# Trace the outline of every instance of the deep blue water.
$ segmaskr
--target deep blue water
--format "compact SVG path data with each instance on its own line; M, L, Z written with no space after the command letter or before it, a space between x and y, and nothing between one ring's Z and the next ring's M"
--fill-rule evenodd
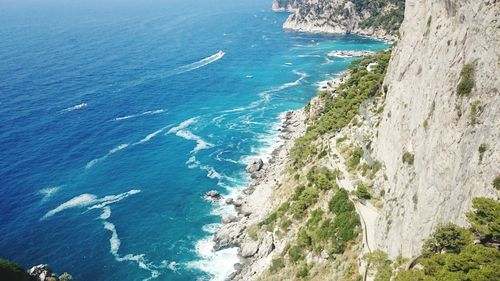
M287 15L271 13L271 0L230 1L226 0L116 1L61 1L0 1L0 257L8 258L26 266L48 262L56 272L68 271L78 280L196 280L221 279L231 271L231 262L235 262L235 248L212 254L210 250L210 237L225 207L213 205L202 198L204 192L213 189L234 195L246 185L245 160L255 155L266 156L272 150L281 113L304 106L315 93L320 82L345 70L351 59L328 58L326 54L333 50L380 50L386 44L358 37L311 35L284 32L281 27Z

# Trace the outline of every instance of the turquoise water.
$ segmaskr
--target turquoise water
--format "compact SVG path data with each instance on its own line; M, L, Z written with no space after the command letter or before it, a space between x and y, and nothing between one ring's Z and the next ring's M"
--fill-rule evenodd
M333 77L346 68L351 59L327 57L331 50L378 50L386 47L384 43L353 36L326 36L284 32L281 27L287 15L271 13L271 0L245 1L212 0L206 1L49 1L5 1L0 4L0 177L0 255L27 266L49 262L56 272L68 271L78 280L220 280L229 274L236 259L236 249L211 252L211 235L216 228L221 213L231 211L227 206L213 205L203 199L203 193L213 188L235 197L248 181L244 171L246 160L253 156L267 157L274 147L281 113L304 106L315 93L320 81Z

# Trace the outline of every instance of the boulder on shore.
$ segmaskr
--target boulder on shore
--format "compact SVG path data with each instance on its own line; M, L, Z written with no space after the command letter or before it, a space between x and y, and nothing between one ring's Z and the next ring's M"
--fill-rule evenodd
M247 165L246 170L249 174L253 174L261 170L264 164L263 160L259 158L260 159L255 159L253 160Z
M218 191L214 190L211 190L205 193L205 199L209 200L216 201L220 199L221 199L221 195Z

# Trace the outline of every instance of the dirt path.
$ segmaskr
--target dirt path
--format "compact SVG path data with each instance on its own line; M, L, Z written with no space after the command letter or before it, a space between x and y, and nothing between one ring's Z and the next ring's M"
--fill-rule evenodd
M363 254L370 253L375 247L375 225L379 215L378 211L369 201L363 202L354 196L350 195L350 199L354 203L357 213L359 214L363 230ZM354 192L356 187L351 179L351 175L347 170L345 164L345 160L336 148L335 144L337 139L335 139L330 140L330 154L328 155L329 163L332 169L337 168L340 172L342 176L341 179L337 179L337 184L342 188L350 192ZM366 264L362 264L360 271L364 273L364 280L372 280L367 274Z

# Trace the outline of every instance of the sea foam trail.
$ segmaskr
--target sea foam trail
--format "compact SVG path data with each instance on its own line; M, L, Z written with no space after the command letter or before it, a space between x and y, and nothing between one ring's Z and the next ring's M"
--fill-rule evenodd
M87 107L89 105L86 103L82 103L77 105L61 110L63 111L61 112L67 112L80 109Z
M223 51L218 51L218 52L214 54L199 61L180 67L175 71L175 74L180 74L194 70L202 67L212 63L222 58L225 54Z
M295 81L286 83L277 87L260 93L259 95L265 100L269 100L272 93L279 92L288 88L296 86L300 84L302 80L303 80L309 76L307 73L295 70L292 72L300 77Z
M135 114L124 116L114 118L113 121L118 121L130 119L140 117L140 116L153 115L159 114L165 112L165 110L163 109L156 109L158 110L153 110L147 111L137 114Z
M85 168L88 169L92 168L95 164L104 160L111 155L115 153L128 147L130 145L126 143L125 144L121 144L114 148L110 150L107 154L103 156L92 160L87 163Z
M172 133L177 135L178 136L187 140L193 140L197 143L195 147L191 152L194 153L198 152L200 150L210 148L214 146L214 145L208 142L207 142L202 138L194 134L190 131L186 130L190 125L195 123L197 122L199 118L198 117L194 117L189 119L182 122L177 126L170 129L167 133L167 135Z
M121 244L115 225L108 220L111 216L112 211L110 205L118 202L132 195L140 193L142 191L137 189L133 189L127 192L114 195L110 195L99 198L93 194L82 194L71 199L45 214L41 219L46 219L58 213L68 209L87 207L88 210L97 209L103 210L99 218L102 220L104 229L112 233L109 240L110 244L110 253L114 256L116 261L121 262L131 262L136 263L138 267L147 271L150 273L150 277L143 280L146 281L159 277L161 269L169 268L175 270L175 262L162 261L158 266L148 261L144 254L132 254L120 255L119 251Z

